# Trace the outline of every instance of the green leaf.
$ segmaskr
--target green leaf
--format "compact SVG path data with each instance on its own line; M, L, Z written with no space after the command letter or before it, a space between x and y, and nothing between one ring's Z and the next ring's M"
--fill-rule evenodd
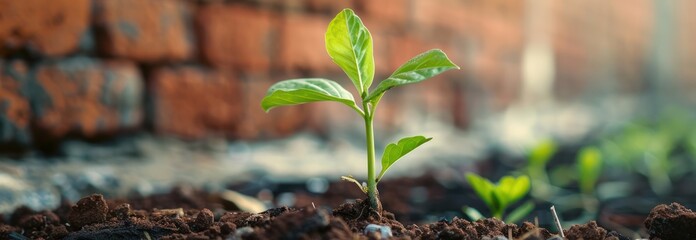
M580 152L577 159L578 163L579 182L581 191L584 193L588 194L592 192L601 172L601 167L602 163L601 154L597 148L593 147L584 147Z
M377 180L381 179L389 167L393 165L396 161L416 148L425 143L431 140L433 138L427 138L423 136L414 136L400 139L397 143L391 143L386 147L384 152L382 156L382 169L380 173L377 178Z
M516 178L511 176L505 176L498 181L497 188L499 189L503 199L503 208L517 201L523 197L530 191L531 185L529 177L523 175Z
M379 83L376 89L365 98L365 101L370 101L391 88L414 83L420 82L437 75L445 71L452 69L459 69L459 67L450 61L447 57L445 53L438 49L434 49L425 52L411 59L401 66L386 79Z
M352 108L357 108L352 95L339 84L331 80L315 78L307 79L296 79L281 81L271 86L267 92L261 103L262 107L266 112L275 107L301 104L320 101L334 101L342 103Z
M327 51L332 59L349 77L362 97L366 94L373 80L375 69L373 51L373 45L371 35L358 16L351 9L344 9L329 24L325 37L325 43Z
M505 221L507 223L514 223L519 221L531 213L534 209L534 203L531 201L527 201L522 205L517 208L511 212L506 216Z
M531 151L529 155L529 165L535 167L540 168L544 167L556 151L557 149L556 143L549 139L542 141L535 146Z
M470 173L466 175L466 176L469 183L477 194L484 202L491 209L494 204L492 197L492 193L495 189L495 185L487 179L484 178L474 173Z

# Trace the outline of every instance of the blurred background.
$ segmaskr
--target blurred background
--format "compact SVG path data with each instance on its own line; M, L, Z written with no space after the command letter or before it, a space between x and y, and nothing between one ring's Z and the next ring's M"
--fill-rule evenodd
M422 134L435 139L397 164L388 177L423 174L427 169L445 169L453 178L481 167L476 162L494 158L507 165L507 170L520 168L529 149L540 141L551 139L573 155L581 145L601 144L637 121L646 128L649 143L656 125L672 129L681 153L696 149L696 132L692 130L696 97L696 16L690 13L696 2L684 0L601 1L597 0L552 1L456 0L340 0L197 0L25 0L0 2L0 211L6 212L24 203L36 208L56 206L61 199L74 200L87 193L102 192L110 196L145 195L163 191L180 182L215 191L234 181L278 181L322 177L322 181L334 181L341 175L365 176L362 121L350 110L334 103L318 103L263 112L259 104L269 85L287 78L316 77L332 78L352 90L350 82L328 56L324 47L324 33L330 20L343 8L353 8L373 35L377 82L416 54L434 48L443 49L462 70L451 71L423 83L390 91L384 98L376 117L378 150L400 137ZM506 170L489 170L488 176L501 176Z

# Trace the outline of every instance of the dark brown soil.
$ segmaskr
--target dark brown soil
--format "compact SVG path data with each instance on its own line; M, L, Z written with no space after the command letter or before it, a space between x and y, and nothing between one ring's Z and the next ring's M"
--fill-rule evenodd
M677 203L673 203L669 205L662 204L654 207L647 218L644 223L650 235L650 239L660 239L664 240L673 239L696 239L696 213Z
M360 200L342 205L332 211L322 208L277 208L256 214L241 212L230 212L221 210L172 208L168 209L134 210L129 203L118 203L105 200L101 195L91 195L82 199L72 206L65 206L53 211L34 212L25 208L17 211L11 218L9 224L0 224L0 238L7 239L199 239L381 239L379 232L363 232L367 224L376 224L390 227L394 239L494 239L498 236L517 239L550 239L553 234L530 223L520 225L506 224L496 219L486 219L473 222L458 218L448 221L441 221L429 224L405 226L394 219L394 215L385 211L382 215L370 210L365 201ZM625 239L591 223L575 226L565 232L568 239Z
M629 238L623 236L615 232L610 232L603 228L598 226L594 220L590 222L585 224L575 225L569 229L564 231L565 236L570 240L581 239L595 239L618 240L629 240Z

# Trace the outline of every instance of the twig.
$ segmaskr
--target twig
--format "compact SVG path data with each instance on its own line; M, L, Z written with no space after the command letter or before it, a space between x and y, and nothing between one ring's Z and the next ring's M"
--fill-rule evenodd
M561 224L555 209L555 206L552 205L550 208L551 212L557 227L560 233L560 236L564 238L565 238L562 226L561 225Z

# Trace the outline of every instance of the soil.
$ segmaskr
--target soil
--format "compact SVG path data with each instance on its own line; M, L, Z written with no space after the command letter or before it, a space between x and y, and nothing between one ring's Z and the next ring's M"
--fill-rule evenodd
M644 223L650 235L650 239L696 239L696 213L677 203L673 203L669 205L662 204L654 207L647 218Z
M473 222L457 217L442 217L445 209L456 209L469 200L460 185L453 187L436 180L431 176L390 180L382 185L382 200L386 210L380 214L371 210L364 200L358 199L365 196L350 183L332 183L325 193L320 194L284 187L273 189L274 194L285 191L293 191L297 199L293 207L274 208L257 214L242 212L234 204L227 202L218 195L205 192L188 187L179 187L166 194L127 199L105 199L100 195L87 196L73 204L66 203L52 211L33 211L27 208L20 208L6 218L0 217L0 239L22 240L27 239L381 239L391 234L392 239L562 239L555 232L528 222L518 225L505 223L496 219L485 219ZM654 208L644 223L651 239L696 239L696 213L674 202L670 205L660 205ZM563 231L567 239L613 239L620 240L629 239L613 231L606 230L593 221L585 224L575 225ZM427 189L427 192L415 191L426 196L413 200L413 189ZM441 215L441 220L434 222L425 218L428 214ZM381 225L389 227L389 231L379 231ZM465 199L452 202L452 196ZM364 231L376 227L376 231ZM456 191L461 195L450 195Z
M529 223L518 225L505 223L496 219L485 219L473 222L456 217L450 221L439 221L434 223L418 225L413 224L406 226L394 219L394 215L385 211L380 215L370 209L364 200L359 200L343 204L332 210L324 208L276 208L257 214L243 212L202 209L162 209L140 210L133 209L130 204L117 201L107 201L100 195L95 194L84 198L70 206L66 205L54 211L34 212L25 208L16 211L10 218L8 223L0 224L0 236L4 239L381 239L383 232L363 232L367 225L374 224L389 226L394 239L506 239L503 237L518 239L553 239L554 235L549 231ZM596 223L592 222L587 224L574 226L565 232L568 239L626 239L600 227Z

